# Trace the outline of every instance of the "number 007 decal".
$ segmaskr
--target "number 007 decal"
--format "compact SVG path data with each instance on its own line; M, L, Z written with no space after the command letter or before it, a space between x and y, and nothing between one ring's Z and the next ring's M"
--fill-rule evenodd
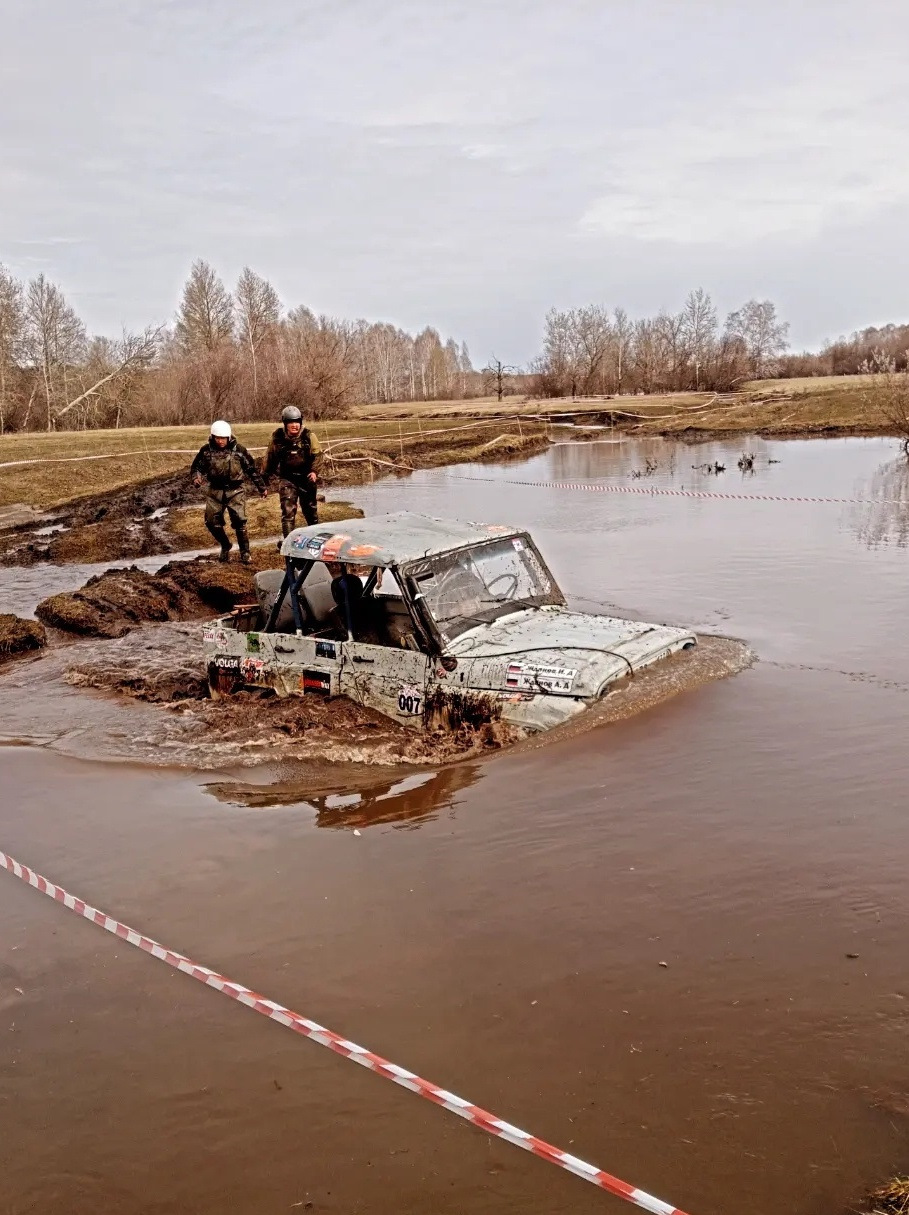
M421 712L423 695L422 690L416 687L406 686L401 688L398 697L398 709L400 713L410 715L417 715Z

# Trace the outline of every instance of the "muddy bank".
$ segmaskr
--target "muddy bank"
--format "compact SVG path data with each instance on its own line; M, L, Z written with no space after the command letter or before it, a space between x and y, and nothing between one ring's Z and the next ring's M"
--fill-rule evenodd
M749 433L764 438L794 438L862 436L892 436L895 430L883 410L879 394L871 384L819 389L787 389L782 387L770 392L746 392L722 394L714 401L693 407L681 407L670 414L665 409L644 418L616 418L616 424L630 433L657 435L695 442Z
M148 484L133 496L117 490L109 503L107 495L87 501L71 515L67 510L0 531L0 564L8 566L29 566L44 562L64 564L125 560L213 547L214 542L205 525L199 490L180 485L181 478L167 478ZM265 499L251 495L246 503L251 539L281 535L280 503L275 493ZM320 521L329 522L359 516L363 513L346 501L326 501L323 494L320 498ZM86 514L102 516L84 523L79 517Z
M0 561L7 565L26 565L41 561L76 561L89 562L145 556L178 550L181 546L169 536L162 520L168 510L193 501L198 495L184 472L139 480L132 485L74 499L47 512L36 521L22 520L0 534Z
M19 655L43 648L47 641L46 632L43 625L38 621L23 619L12 614L0 614L0 664Z

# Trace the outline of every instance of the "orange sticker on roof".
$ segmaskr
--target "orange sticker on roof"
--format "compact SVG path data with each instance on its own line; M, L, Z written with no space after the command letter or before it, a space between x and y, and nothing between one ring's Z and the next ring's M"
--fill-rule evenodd
M370 544L361 543L351 546L347 551L346 556L351 559L368 557L375 554L378 550L378 546Z
M323 546L321 551L320 558L323 562L337 561L339 556L340 550L346 541L350 540L350 536L346 535L334 535L327 540Z

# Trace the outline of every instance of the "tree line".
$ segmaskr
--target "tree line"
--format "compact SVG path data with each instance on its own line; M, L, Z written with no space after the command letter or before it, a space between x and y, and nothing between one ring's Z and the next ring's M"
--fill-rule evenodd
M466 347L428 327L413 335L391 324L319 316L303 305L286 310L272 284L246 267L232 292L207 262L199 260L190 268L173 324L148 327L140 332L124 331L119 338L92 337L59 286L41 274L24 284L0 265L0 430L69 429L206 422L223 415L239 422L270 418L285 404L297 404L309 418L343 416L354 403L447 399L481 395L489 388L489 374L474 370Z
M532 368L531 393L539 397L616 395L642 393L714 390L720 392L733 390L746 380L777 374L780 358L788 345L788 324L779 318L773 301L751 300L727 316L721 329L716 308L709 294L702 289L690 292L680 312L661 311L657 316L631 319L622 307L611 312L598 304L566 311L553 309L546 315L543 350Z
M310 419L345 416L353 405L523 394L539 398L689 391L729 392L754 379L907 371L909 324L869 328L829 342L817 353L789 353L788 326L771 300L750 300L720 321L711 296L701 288L690 293L679 311L632 319L624 309L593 305L547 313L541 353L525 371L495 360L475 370L466 346L428 327L413 335L391 324L318 315L305 306L285 307L272 284L247 267L231 292L210 264L198 259L191 267L173 322L111 337L91 336L59 286L42 275L21 283L0 264L0 432L208 422L220 415L244 422L273 417L284 404L297 404Z

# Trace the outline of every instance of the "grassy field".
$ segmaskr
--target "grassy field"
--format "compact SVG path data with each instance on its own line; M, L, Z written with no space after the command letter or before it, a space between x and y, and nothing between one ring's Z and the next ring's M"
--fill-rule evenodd
M149 479L188 470L193 456L207 437L207 426L192 426L57 433L31 433L0 436L0 506L22 503L42 508L57 506L79 497L98 494ZM328 451L322 477L327 486L357 484L391 471L507 455L544 446L548 442L546 424L529 419L525 425L492 418L480 422L453 418L424 422L416 417L407 420L335 421L313 427ZM236 426L237 439L260 457L275 427L270 422Z

